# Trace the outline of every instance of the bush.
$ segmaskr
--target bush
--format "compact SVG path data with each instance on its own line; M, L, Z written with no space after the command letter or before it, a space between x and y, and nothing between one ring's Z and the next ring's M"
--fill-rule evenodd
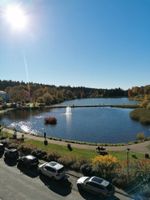
M134 168L136 178L137 176L141 176L142 173L142 176L147 176L147 178L149 174L150 176L150 159L141 159L139 160L135 160L137 161L132 164L132 168Z
M57 119L54 117L48 117L43 120L45 120L45 124L49 124L53 125L57 124Z
M96 156L92 161L92 167L96 174L96 175L101 176L104 178L110 178L114 176L115 170L117 170L118 165L119 167L119 162L116 157L109 155L104 156L98 155L100 156Z
M92 174L92 165L90 163L86 163L86 164L81 165L80 170L83 175L87 176L91 176Z
M18 149L18 144L16 143L8 143L7 146L9 148L13 148Z
M59 162L65 166L65 167L70 168L71 168L72 165L77 162L77 159L75 157L71 156L62 156L64 157L60 157L58 160L58 162Z
M125 188L127 186L128 182L128 180L126 175L121 174L121 175L118 176L112 179L112 183L117 187L120 188Z
M56 152L50 152L52 153L48 153L46 159L48 162L51 161L57 161L60 157L60 155Z
M144 141L145 137L144 133L138 133L136 136L137 140Z
M147 116L143 116L140 118L140 122L145 125L149 125L150 123L150 117L149 119L150 115L147 119Z
M44 159L47 154L45 151L39 150L33 150L31 153L31 154L39 159L43 159L44 161Z
M139 108L134 110L130 113L130 117L134 120L140 121L142 124L149 125L150 123L150 110L148 109L143 108Z
M87 164L89 162L87 160L83 159L76 159L76 162L75 162L71 165L71 169L79 172L81 167L83 164Z
M22 144L19 148L19 149L21 152L22 153L26 155L31 154L31 152L34 150L32 148L23 146Z

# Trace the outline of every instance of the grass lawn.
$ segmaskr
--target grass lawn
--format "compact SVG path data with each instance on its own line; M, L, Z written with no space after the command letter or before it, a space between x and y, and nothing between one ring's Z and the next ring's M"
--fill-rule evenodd
M61 156L73 156L80 159L81 158L87 159L91 159L98 155L96 152L96 151L90 149L90 150L75 148L73 148L73 151L69 151L67 147L60 144L61 145L55 144L48 144L48 146L44 146L43 142L34 140L26 140L24 144L27 146L40 149L45 151L48 152L56 152ZM110 152L108 153L116 157L120 160L126 160L127 156L126 152L122 151L118 152ZM144 156L143 154L130 152L130 158L132 159L136 159L132 157L133 154L137 156L136 157L140 159L140 158L144 158Z
M32 140L27 139L24 143L25 146L31 147L43 150L47 152L48 153L55 152L61 156L69 156L76 157L78 159L87 159L89 160L93 158L98 155L95 150L87 149L85 149L73 148L73 151L69 151L67 147L68 146L65 146L61 145L61 141L59 146L58 144L53 144L49 143L48 146L45 146L42 141ZM125 160L127 159L127 155L125 151L116 152L112 152L112 151L108 153L116 157L120 160ZM138 153L130 152L130 159L136 159L131 156L134 155L139 159L144 158L144 155L140 153ZM8 137L13 136L10 134L5 132L4 134L3 130L1 133L0 131L0 137ZM150 145L148 147L150 150ZM107 150L107 147L106 148Z
M60 145L56 144L49 144L46 146L44 146L43 142L34 140L26 140L24 144L27 146L37 148L45 151L50 153L51 152L55 152L57 153L61 156L73 156L79 158L91 159L92 158L96 155L96 152L94 151L87 150L83 149L73 148L73 150L71 151L68 150L67 146Z

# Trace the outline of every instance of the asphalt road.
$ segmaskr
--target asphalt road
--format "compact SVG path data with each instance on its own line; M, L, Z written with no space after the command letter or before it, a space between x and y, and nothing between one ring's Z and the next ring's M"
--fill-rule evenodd
M0 158L0 200L64 200L62 199L69 200L104 200L104 198L102 197L96 197L91 195L87 193L82 193L84 192L79 193L76 183L77 178L73 176L69 176L67 181L66 182L62 181L61 182L48 179L42 176L39 177L38 173L36 171L31 173L31 172L24 170L22 170L18 169L16 165L11 166L2 159L4 158ZM108 198L106 199L109 200L128 200L132 199L122 192L123 191L118 191L115 195L114 197Z

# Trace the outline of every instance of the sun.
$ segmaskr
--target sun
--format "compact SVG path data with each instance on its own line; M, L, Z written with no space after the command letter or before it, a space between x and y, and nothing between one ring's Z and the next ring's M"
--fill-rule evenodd
M18 31L25 30L27 28L28 22L28 17L24 9L19 5L8 5L5 11L4 12L4 17L6 21L10 24L11 28Z

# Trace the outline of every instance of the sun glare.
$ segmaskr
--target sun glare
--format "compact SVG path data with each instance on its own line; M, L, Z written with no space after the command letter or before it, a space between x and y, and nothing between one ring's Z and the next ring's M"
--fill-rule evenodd
M28 17L23 8L19 5L9 5L6 9L4 13L4 17L6 20L14 30L18 30L18 31L26 29L28 24Z

